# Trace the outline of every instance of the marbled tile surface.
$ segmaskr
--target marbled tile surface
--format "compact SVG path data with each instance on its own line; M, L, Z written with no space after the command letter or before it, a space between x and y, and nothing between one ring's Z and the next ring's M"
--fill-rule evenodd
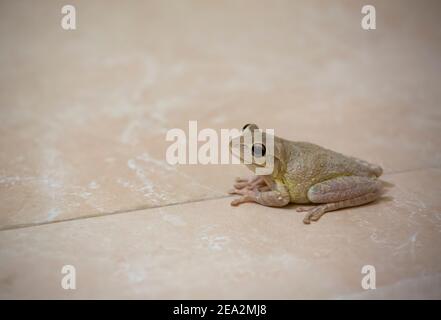
M62 1L25 1L1 1L0 7L0 298L212 298L379 298L414 297L441 298L441 263L437 249L441 244L441 90L441 30L438 16L441 8L439 1L370 1L377 9L377 30L367 31L360 28L362 1L105 1L69 1L77 10L77 30L67 31L60 27ZM304 227L295 208L273 209L250 204L230 209L227 192L235 176L248 174L247 169L234 165L211 165L171 166L165 162L166 132L174 127L188 131L188 120L197 120L199 128L239 128L252 121L264 128L274 128L277 135L294 140L310 141L384 166L384 180L392 183L384 199L368 206L327 214L319 223ZM77 265L78 287L74 292L60 289L61 267L66 264ZM377 290L364 292L360 287L362 265L371 264L377 267Z
M441 169L433 169L386 175L383 179L392 185L386 196L371 205L326 214L319 222L308 226L302 223L302 215L291 208L271 209L253 204L236 207L229 207L229 199L211 200L93 218L4 231L0 232L0 276L0 298L222 298L337 298L439 298L441 294L441 258L439 254L441 239L441 201L436 183L441 177ZM73 265L76 269L77 290L63 290L60 284L62 276L60 272L63 265ZM376 268L376 290L364 291L361 286L361 269L366 264Z

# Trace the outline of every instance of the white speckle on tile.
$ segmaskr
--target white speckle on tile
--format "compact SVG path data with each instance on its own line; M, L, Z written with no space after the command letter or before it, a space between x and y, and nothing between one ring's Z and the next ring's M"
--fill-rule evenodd
M162 217L163 220L166 221L175 226L185 226L186 224L184 220L183 220L181 216L172 214L164 214Z
M16 182L20 182L21 180L21 178L17 176L13 177L0 177L0 184L4 184L8 186L15 185Z
M129 271L127 274L128 277L130 282L133 283L141 282L145 278L145 274L143 272L139 272Z
M126 276L130 283L138 283L143 281L146 277L146 273L142 264L140 267L138 264L134 265L124 262L121 266L121 271L120 269L118 273L120 273Z
M226 121L226 117L223 115L217 115L217 116L213 118L213 122L217 124L220 124L225 122Z
M134 135L134 133L139 126L140 126L140 122L137 118L136 120L130 121L124 129L120 137L121 142L125 144L135 145L139 142L138 141Z
M226 245L230 242L230 239L226 236L212 236L204 234L201 238L201 240L207 242L209 250L219 251L223 250Z
M174 166L169 165L167 162L158 160L153 158L147 153L144 153L137 157L137 159L142 160L146 162L150 163L168 171L176 171L176 167Z
M55 208L53 208L48 212L47 216L47 220L49 221L52 221L60 214L60 210Z
M117 183L121 185L125 188L134 188L134 187L131 183L120 178L118 178L117 181Z
M137 190L144 192L144 196L149 196L153 194L154 192L154 187L150 180L147 177L146 173L143 168L142 168L137 164L135 159L129 159L127 163L128 167L135 172L136 175L142 183L142 186Z
M100 187L98 183L95 182L97 181L91 181L88 186L90 189L98 189Z
M88 199L92 194L93 193L82 191L84 192L81 192L78 194L81 198L86 199Z

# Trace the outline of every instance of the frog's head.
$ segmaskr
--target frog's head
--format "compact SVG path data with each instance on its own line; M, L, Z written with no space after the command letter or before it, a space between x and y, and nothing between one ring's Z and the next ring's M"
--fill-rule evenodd
M240 135L231 139L229 144L230 152L236 157L240 159L240 162L246 164L248 168L257 174L259 174L259 170L255 171L260 167L260 172L266 168L267 174L277 175L282 168L284 162L283 145L283 140L262 130L255 124L247 124L243 127Z

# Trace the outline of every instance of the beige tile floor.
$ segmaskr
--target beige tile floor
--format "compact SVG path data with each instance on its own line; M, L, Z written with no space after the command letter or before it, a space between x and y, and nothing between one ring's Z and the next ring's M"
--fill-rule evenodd
M441 30L438 16L441 9L439 1L368 1L377 9L377 30L367 32L360 27L362 1L125 1L70 1L77 8L77 31L64 31L60 26L62 1L4 1L0 3L0 298L441 298L441 116L439 83L441 79ZM235 176L248 174L241 166L169 166L165 161L165 133L173 127L187 129L189 119L198 121L199 128L235 128L252 121L289 139L309 141L383 165L385 172L383 179L391 184L384 198L370 205L328 214L318 223L306 227L294 207L275 209L250 204L231 209L227 192ZM61 289L61 268L68 263L77 268L77 289L68 291ZM377 290L365 291L361 288L361 267L367 264L376 266Z

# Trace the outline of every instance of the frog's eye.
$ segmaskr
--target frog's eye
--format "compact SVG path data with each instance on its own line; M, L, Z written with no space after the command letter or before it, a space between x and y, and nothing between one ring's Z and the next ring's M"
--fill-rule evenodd
M242 131L244 131L248 128L249 129L252 131L259 128L258 127L256 124L249 124L251 123L247 124L242 128Z
M242 129L242 131L243 131L252 124L247 123L249 124L244 125Z
M266 152L266 148L264 144L258 143L254 143L252 147L252 155L256 157L261 157L265 156Z

